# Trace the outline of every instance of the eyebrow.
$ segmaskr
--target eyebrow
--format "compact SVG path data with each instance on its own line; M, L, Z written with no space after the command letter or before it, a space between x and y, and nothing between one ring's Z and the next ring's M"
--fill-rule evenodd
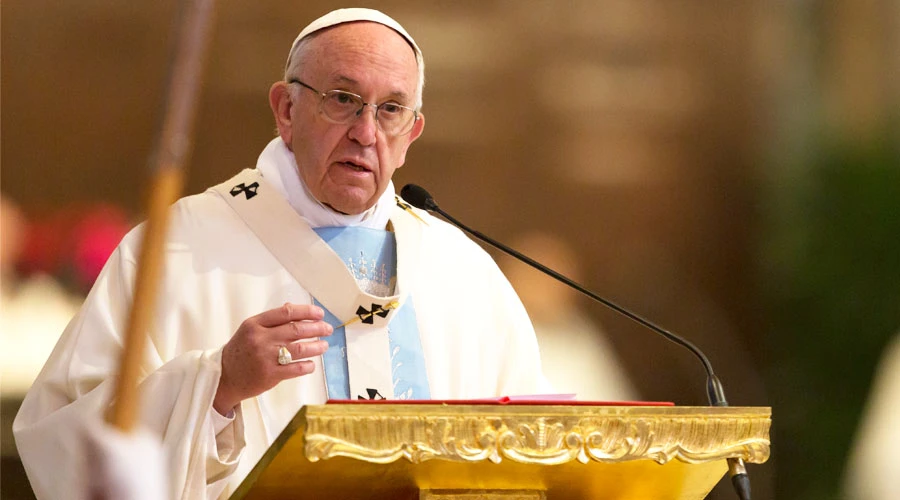
M339 75L334 80L334 84L344 84L350 86L355 86L360 83L356 80L347 76ZM396 90L391 92L388 97L392 99L396 99L405 102L409 102L410 98L408 93L402 91Z

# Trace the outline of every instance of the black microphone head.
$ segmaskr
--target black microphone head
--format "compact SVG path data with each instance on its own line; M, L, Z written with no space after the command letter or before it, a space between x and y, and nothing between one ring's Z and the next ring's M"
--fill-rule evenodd
M402 198L413 206L420 209L429 211L439 208L429 193L423 187L413 184L406 184L401 190L400 194Z

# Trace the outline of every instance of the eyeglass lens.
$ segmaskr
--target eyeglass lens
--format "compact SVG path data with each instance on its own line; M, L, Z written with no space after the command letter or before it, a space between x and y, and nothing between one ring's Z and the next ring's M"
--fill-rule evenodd
M361 114L365 105L361 98L353 94L338 90L333 90L325 93L322 100L322 111L329 119L341 123L346 123L353 120ZM399 135L408 132L414 117L413 111L395 103L387 102L376 107L376 120L384 132L393 135Z

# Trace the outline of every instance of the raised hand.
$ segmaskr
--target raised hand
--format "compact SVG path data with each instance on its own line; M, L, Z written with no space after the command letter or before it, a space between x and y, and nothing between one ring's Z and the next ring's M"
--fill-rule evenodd
M327 341L310 339L331 335L333 328L323 321L324 311L318 306L286 303L281 307L263 312L244 321L223 349L222 358L222 372L213 406L221 415L226 415L240 402L270 389L283 380L309 374L314 371L314 363L310 358L323 354L328 348ZM279 348L286 347L295 363L279 364Z

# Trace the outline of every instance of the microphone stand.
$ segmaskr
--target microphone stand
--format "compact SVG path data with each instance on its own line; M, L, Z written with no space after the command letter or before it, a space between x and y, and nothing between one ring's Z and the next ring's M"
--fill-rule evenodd
M697 357L703 365L707 374L706 392L710 406L728 407L722 383L715 374L710 362L703 352L691 342L616 304L600 296L574 281L519 252L467 226L440 208L427 191L419 186L408 183L401 191L401 197L417 208L437 213L454 225L481 241L524 262L546 274L651 330L663 336L670 341L687 349ZM749 478L743 459L730 457L727 461L732 483L740 500L751 500Z

